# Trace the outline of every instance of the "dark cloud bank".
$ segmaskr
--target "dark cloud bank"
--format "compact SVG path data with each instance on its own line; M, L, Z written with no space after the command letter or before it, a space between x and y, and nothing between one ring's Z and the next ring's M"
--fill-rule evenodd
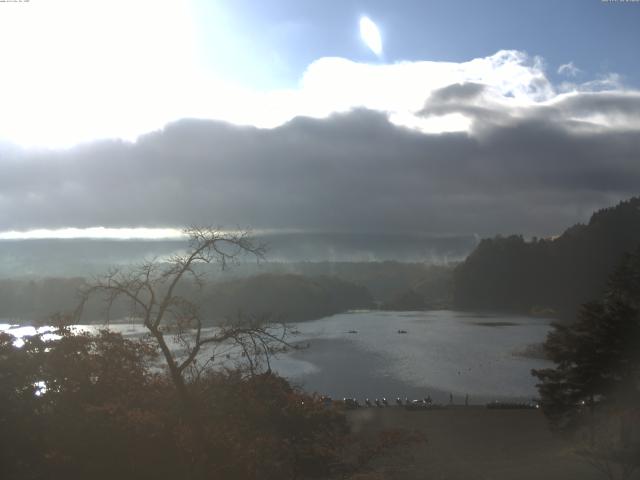
M298 118L278 128L266 130L201 120L184 120L169 125L163 130L142 136L135 144L108 140L61 151L0 150L0 230L42 228L105 226L177 226L200 224L327 232L393 232L490 235L513 232L535 235L556 234L573 223L586 220L590 212L638 193L640 184L640 96L633 94L592 93L573 96L549 106L531 107L515 116L512 111L484 106L474 100L483 94L482 86L469 84L449 87L433 94L422 114L462 113L474 119L471 133L427 135L392 125L382 113L360 110L323 119ZM596 114L615 119L619 128L598 128L583 119Z

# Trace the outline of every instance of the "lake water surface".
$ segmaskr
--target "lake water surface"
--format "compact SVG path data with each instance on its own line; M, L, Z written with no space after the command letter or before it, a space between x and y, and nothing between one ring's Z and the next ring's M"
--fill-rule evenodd
M338 397L397 397L422 398L428 394L437 402L448 402L450 393L459 403L467 393L473 403L505 398L526 400L538 395L535 388L536 379L530 375L530 369L551 366L550 362L519 355L529 345L543 342L550 327L548 319L506 315L484 315L452 311L406 312L388 312L372 311L341 314L315 321L298 324L300 340L310 342L310 348L298 351L276 361L276 369L310 391L316 391ZM397 333L401 329L408 333Z
M543 342L550 327L550 320L525 316L490 315L453 311L397 312L365 311L346 313L293 325L298 332L290 341L310 347L279 355L272 363L273 369L305 389L334 397L381 398L422 398L429 394L436 402L448 402L451 393L456 403L462 403L468 394L470 403L482 403L495 399L509 399L528 400L538 395L535 388L536 379L530 375L530 369L551 366L549 362L520 355L529 345ZM110 325L127 336L140 334L142 327L137 325ZM8 330L8 325L0 325L0 329Z

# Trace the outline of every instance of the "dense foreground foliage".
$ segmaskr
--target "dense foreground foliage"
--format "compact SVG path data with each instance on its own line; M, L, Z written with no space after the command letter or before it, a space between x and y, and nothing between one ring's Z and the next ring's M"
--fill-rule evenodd
M41 336L25 338L22 346L14 346L15 338L0 333L0 479L162 479L166 478L275 479L326 478L333 475L347 476L362 464L373 447L364 445L354 450L344 415L334 409L327 409L318 399L295 390L283 379L271 374L244 375L239 371L216 372L202 371L189 382L191 405L189 411L184 411L167 376L154 366L155 347L142 340L129 340L106 330L96 336L73 334L67 329L60 329L58 340L47 340Z
M621 408L640 405L640 312L640 247L632 254L627 255L624 262L611 274L607 290L601 299L583 305L575 322L569 325L556 324L554 330L550 332L544 346L547 356L557 364L554 368L532 371L541 381L539 386L546 412L556 423L571 425L580 410L580 405L615 404Z
M610 277L606 291L601 299L583 305L575 322L569 325L556 324L554 330L550 332L544 346L548 357L556 363L555 367L532 371L540 381L539 388L544 412L557 430L585 435L585 447L582 451L592 463L602 467L603 471L611 471L612 463L622 467L622 478L629 476L640 464L640 247L634 253L626 255L623 262Z

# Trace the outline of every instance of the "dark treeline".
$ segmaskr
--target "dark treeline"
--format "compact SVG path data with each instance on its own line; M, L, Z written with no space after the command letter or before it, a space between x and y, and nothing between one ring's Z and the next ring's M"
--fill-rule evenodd
M241 315L269 317L273 320L290 321L299 321L315 319L353 309L367 309L373 307L373 300L367 288L340 279L336 277L322 276L309 277L292 274L264 274L220 283L213 287L211 293L202 299L202 307L214 317L232 319Z
M527 241L520 235L505 237L500 236L483 240L467 259L456 268L454 275L454 303L457 308L549 313L563 317L572 318L581 304L599 297L604 290L608 276L619 263L625 253L632 251L640 242L640 197L636 197L610 208L597 211L586 225L578 224L568 229L559 237L552 239L534 239Z
M593 426L592 414L600 411L600 416L613 417L615 431L629 447L633 436L631 431L624 432L628 427L636 430L635 459L636 466L640 467L640 393L640 305L640 246L630 254L624 255L623 260L609 277L602 297L581 306L574 322L568 325L556 323L548 335L544 347L549 358L555 363L554 367L531 371L541 381L538 385L544 411L556 429L564 430Z
M638 478L636 474L640 469L640 353L638 349L640 342L640 247L625 256L609 277L603 296L583 305L572 323L556 322L549 333L543 347L547 356L554 364L552 368L534 369L531 373L537 378L542 410L547 417L553 430L572 440L575 454L600 472L601 478L626 479Z
M235 317L239 314L266 316L285 321L301 321L315 319L353 309L382 308L404 310L447 307L451 304L452 290L452 266L390 262L328 262L268 263L257 267L246 264L236 266L222 274L212 269L210 277L215 280L202 291L189 284L182 286L181 295L196 298L211 322ZM78 302L78 289L84 285L86 280L80 277L67 278L42 278L0 279L0 319L22 322L45 321L53 313L71 311ZM85 319L105 319L104 306L97 302L87 305ZM110 319L119 319L125 315L125 308L117 304L111 308Z
M0 319L15 320L25 320L29 321L45 319L54 313L69 311L78 303L79 299L77 295L78 290L86 281L82 278L43 278L41 279L0 279Z
M394 261L382 262L307 262L272 264L271 268L313 276L318 275L333 276L366 287L378 306L393 303L410 292L414 293L421 297L425 307L432 308L444 306L450 306L453 292L452 281L453 266L421 263L406 263Z
M274 320L289 321L301 321L319 318L352 309L373 308L373 299L366 288L334 277L324 276L309 277L292 274L263 274L255 276L214 283L201 290L192 283L181 284L178 294L197 301L210 323L236 318L240 315L268 317ZM81 278L49 278L45 279L0 280L0 318L26 323L45 321L54 313L72 311L79 302L78 291L86 282ZM98 301L92 301L85 307L84 318L90 321L107 319L104 305ZM127 306L117 302L110 307L108 318L112 320L121 319L127 315Z

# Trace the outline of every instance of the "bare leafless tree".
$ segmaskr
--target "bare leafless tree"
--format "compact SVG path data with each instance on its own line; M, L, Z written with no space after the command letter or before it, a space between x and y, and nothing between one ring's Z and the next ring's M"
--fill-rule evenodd
M270 371L269 355L289 346L286 340L287 331L285 325L275 325L269 318L252 316L235 318L211 329L212 319L203 318L201 304L188 295L180 294L180 287L191 281L201 290L206 284L206 271L201 266L217 262L223 270L244 255L250 255L260 262L265 252L264 246L254 243L247 231L230 232L212 228L193 227L184 231L190 242L186 253L174 255L165 261L148 261L126 270L115 269L96 279L82 290L80 303L76 313L77 320L81 316L85 305L93 296L101 296L106 303L107 313L116 302L124 302L129 316L140 320L160 349L170 376L186 412L194 408L188 390L188 380L197 378L214 357L208 349L208 360L198 365L198 356L207 347L225 346L241 352L251 374L255 373L259 364L265 363Z

